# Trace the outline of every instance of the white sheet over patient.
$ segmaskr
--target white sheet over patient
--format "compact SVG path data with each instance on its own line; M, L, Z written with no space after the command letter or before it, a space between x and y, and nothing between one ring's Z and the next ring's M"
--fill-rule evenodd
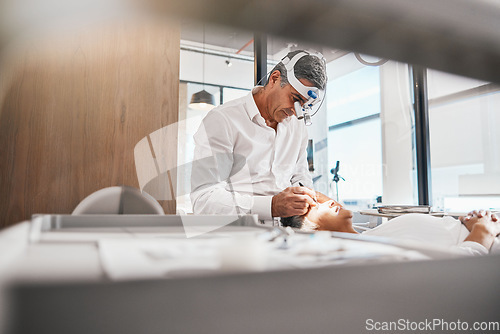
M469 232L465 226L458 220L451 217L443 217L441 218L423 214L406 214L390 220L373 229L362 233L365 235L371 235L388 237L398 239L410 240L429 243L447 247L460 247L466 254L477 255L488 254L488 250L483 246L477 243L463 240L468 236ZM498 237L495 244L492 248L498 248Z

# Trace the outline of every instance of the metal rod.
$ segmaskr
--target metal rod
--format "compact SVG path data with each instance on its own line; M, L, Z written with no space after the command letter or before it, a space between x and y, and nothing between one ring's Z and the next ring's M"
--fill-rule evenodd
M429 116L427 86L427 72L426 68L418 66L412 66L412 71L415 123L415 137L416 159L418 194L418 201L419 205L431 205L432 200L431 193L431 172L430 149Z
M254 82L256 86L262 78L266 75L267 71L267 38L266 34L262 33L255 33L254 36Z

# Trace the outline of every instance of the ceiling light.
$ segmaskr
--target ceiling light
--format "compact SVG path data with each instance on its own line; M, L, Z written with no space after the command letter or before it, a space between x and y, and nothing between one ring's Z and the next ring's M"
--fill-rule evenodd
M208 111L215 107L215 100L214 96L205 90L204 89L192 95L191 101L189 105L190 108L197 110L203 110Z
M213 95L206 91L204 86L205 82L205 25L203 25L203 60L202 71L203 81L202 79L203 86L202 90L192 95L191 101L189 107L196 110L204 110L208 111L215 107L215 99Z

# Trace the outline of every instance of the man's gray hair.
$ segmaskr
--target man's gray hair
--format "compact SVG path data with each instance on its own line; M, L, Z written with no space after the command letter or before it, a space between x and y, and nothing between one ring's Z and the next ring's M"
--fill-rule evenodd
M295 76L298 80L303 79L309 80L314 86L322 90L325 89L327 81L325 60L313 54L310 54L299 59L294 67L294 72ZM270 73L272 73L276 70L279 70L281 74L281 85L282 87L289 83L287 77L287 72L285 67L282 62L279 62ZM309 52L301 50L288 52L287 56L291 59L297 54L301 52ZM265 85L269 82L269 78L268 78Z

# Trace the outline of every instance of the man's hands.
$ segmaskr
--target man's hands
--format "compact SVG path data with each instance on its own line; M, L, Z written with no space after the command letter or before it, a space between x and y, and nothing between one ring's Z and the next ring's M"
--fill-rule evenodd
M317 205L316 198L316 193L312 190L305 187L289 187L272 197L271 208L272 217L287 217L306 214L311 206Z

